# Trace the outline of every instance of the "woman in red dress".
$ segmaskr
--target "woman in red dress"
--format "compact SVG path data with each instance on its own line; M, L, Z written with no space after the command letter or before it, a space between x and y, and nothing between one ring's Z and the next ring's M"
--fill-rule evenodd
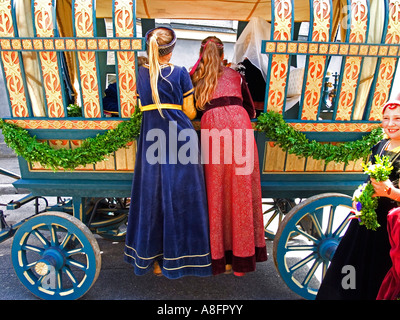
M256 262L267 261L267 254L264 234L258 154L250 119L255 117L254 106L246 83L240 74L232 69L223 66L223 44L217 37L208 37L202 41L199 60L192 69L191 76L195 91L196 108L204 112L201 119L202 149L203 160L205 165L205 172L209 214L212 266L214 275L233 270L235 275L240 276L247 272L255 271Z
M383 281L377 296L377 300L396 300L400 299L400 208L393 208L389 213L387 217L387 226L390 245L391 243L390 255L392 262L392 266L386 275Z

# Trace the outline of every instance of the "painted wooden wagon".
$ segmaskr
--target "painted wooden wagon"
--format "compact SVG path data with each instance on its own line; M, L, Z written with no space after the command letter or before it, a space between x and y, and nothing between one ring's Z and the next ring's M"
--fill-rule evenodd
M44 1L0 0L0 42L1 62L11 115L1 121L5 141L19 156L21 177L13 183L15 187L29 189L32 193L28 197L9 204L6 209L12 210L37 197L60 197L59 204L11 226L1 217L0 241L14 237L12 247L13 264L18 278L32 293L43 299L77 299L86 293L96 280L101 268L100 251L94 234L113 240L123 240L131 192L131 183L134 172L136 138L140 124L140 113L136 111L136 87L137 51L144 51L144 40L136 33L137 19L142 22L142 31L154 24L154 18L236 20L241 27L252 17L260 16L271 23L271 37L262 41L262 51L268 58L264 114L254 121L255 134L259 151L263 199L273 199L266 203L265 222L266 238L274 240L274 260L281 277L291 289L306 299L313 299L347 224L351 208L351 194L364 179L361 164L365 152L380 137L379 126L381 105L390 97L399 55L400 25L400 0L293 0L229 1L141 1L123 0L105 1L81 0ZM107 73L115 73L119 110L115 117L105 114L102 99L107 80ZM106 36L104 17L111 18L113 32L111 37ZM110 72L105 61L110 53L115 54L115 65ZM301 22L308 22L309 27L304 38L299 37ZM80 106L77 116L71 109L71 104Z

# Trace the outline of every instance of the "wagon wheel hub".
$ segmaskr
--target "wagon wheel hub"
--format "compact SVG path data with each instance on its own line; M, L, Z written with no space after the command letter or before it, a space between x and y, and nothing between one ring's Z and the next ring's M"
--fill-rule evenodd
M61 250L56 247L51 247L45 251L42 258L36 263L35 268L35 272L39 275L44 276L48 274L51 270L52 268L58 270L62 268L65 264L66 260L65 256Z
M35 266L35 272L39 275L44 276L48 274L49 272L49 268L47 264L48 263L42 262L37 262Z
M327 238L323 240L318 244L318 253L320 257L324 260L329 261L331 261L336 250L339 244L339 240L335 238Z

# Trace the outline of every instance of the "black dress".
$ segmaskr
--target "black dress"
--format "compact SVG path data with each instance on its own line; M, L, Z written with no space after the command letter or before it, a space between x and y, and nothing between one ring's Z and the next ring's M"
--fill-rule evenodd
M255 66L247 58L243 62L239 63L239 72L243 75L245 79L252 98L253 100L256 112L256 118L264 111L264 103L266 88L266 83L264 79L260 70Z
M390 245L387 230L387 215L390 209L397 207L397 202L384 197L378 199L377 217L380 227L376 231L370 230L359 224L358 220L354 219L349 226L337 249L325 276L322 282L316 298L318 300L375 300L382 282L391 265L390 253ZM390 180L396 185L398 182L400 165L398 153L383 150L388 140L383 140L372 148L371 162L373 162L375 154L387 155L391 157L394 167L390 176ZM354 270L355 280L355 288L347 285L342 286L342 282L349 285L350 270Z

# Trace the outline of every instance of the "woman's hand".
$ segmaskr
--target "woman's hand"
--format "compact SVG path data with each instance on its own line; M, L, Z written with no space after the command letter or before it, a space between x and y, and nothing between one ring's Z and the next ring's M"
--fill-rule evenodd
M380 197L389 197L390 199L390 195L395 188L391 181L389 180L387 180L379 182L372 178L371 179L371 184L373 185L375 192L372 196L375 197L379 196Z

